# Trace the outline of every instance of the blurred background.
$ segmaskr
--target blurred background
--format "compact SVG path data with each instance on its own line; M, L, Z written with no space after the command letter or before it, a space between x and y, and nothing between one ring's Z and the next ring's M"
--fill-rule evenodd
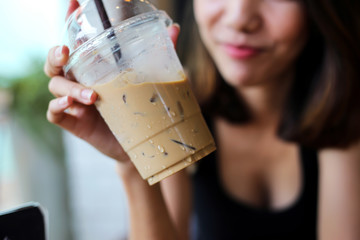
M16 1L2 1L0 11L0 24L2 31L0 43L0 211L15 207L23 203L31 201L39 202L48 212L49 239L54 240L85 240L100 239L105 240L126 239L128 228L128 216L126 198L123 191L122 184L115 171L115 162L102 155L86 143L48 123L45 116L48 103L52 97L47 88L49 79L43 74L43 67L48 50L53 46L61 44L61 34L64 23L64 18L69 0L20 0ZM153 0L154 5L167 11L172 18L172 1L166 0Z

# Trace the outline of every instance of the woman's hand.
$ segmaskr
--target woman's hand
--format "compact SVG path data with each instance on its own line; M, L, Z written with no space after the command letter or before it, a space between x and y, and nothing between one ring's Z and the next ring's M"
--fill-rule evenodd
M76 136L86 141L103 153L108 156L122 162L128 162L129 158L112 133L94 106L94 103L97 99L97 94L91 89L87 88L76 82L68 80L64 77L62 68L67 63L69 56L69 49L65 46L58 46L50 49L45 65L44 71L51 79L49 83L49 90L56 98L50 101L47 112L47 118L50 122L55 124L72 133ZM79 7L79 3L75 0L70 0L66 18Z
M49 90L56 98L50 101L47 113L47 119L52 123L56 124L72 133L76 136L85 140L102 152L110 157L120 161L128 161L128 157L94 106L94 103L97 98L97 94L91 89L87 88L76 82L66 79L63 75L62 67L65 65L69 57L69 49L65 46L50 48L44 70L51 79L49 83Z
M45 72L51 79L49 83L49 90L56 98L49 102L47 114L47 118L50 122L55 124L72 133L76 136L88 142L104 154L121 162L128 162L129 158L112 133L96 109L94 104L97 99L97 94L91 89L87 88L80 84L65 78L62 69L69 59L69 49L65 46L58 46L50 49L44 69ZM175 45L180 30L178 25L176 24L168 28L171 39L172 39ZM75 0L70 0L66 18L79 7L79 3Z

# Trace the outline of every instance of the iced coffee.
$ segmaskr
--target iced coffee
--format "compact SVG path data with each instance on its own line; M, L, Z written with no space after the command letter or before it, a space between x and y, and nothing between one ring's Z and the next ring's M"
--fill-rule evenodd
M175 81L165 82L155 81L135 84L137 75L135 72L123 72L110 82L92 87L99 95L99 99L96 104L97 108L115 136L139 171L142 177L152 184L180 170L215 150L214 142L200 111L199 107L187 81L185 78Z
M200 111L199 107L187 81L184 76L184 72L168 33L168 27L173 23L165 12L157 9L147 1L138 0L122 1L102 0L104 7L91 0L82 2L80 7L71 14L67 21L65 34L70 51L69 61L64 67L65 76L95 90L99 95L96 107L115 136L129 156L143 178L153 184L197 161L215 149L214 142Z

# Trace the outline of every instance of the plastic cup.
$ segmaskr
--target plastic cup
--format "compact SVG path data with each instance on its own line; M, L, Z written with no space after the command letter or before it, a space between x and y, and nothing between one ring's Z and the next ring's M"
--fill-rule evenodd
M127 153L142 177L151 185L190 165L215 150L214 141L201 113L199 106L187 80L168 33L167 28L172 22L165 12L158 10L148 2L143 0L133 1L116 1L108 0L102 2L107 16L104 18L94 0L90 0L82 4L68 19L65 32L70 50L70 58L68 63L64 68L65 75L98 92L99 98L95 105L116 138ZM105 24L106 18L111 22Z

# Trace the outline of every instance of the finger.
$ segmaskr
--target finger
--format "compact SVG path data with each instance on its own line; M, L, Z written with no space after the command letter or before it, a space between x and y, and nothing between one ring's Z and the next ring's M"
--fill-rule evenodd
M68 96L63 96L65 97L58 98L51 100L49 104L47 113L46 115L49 122L56 124L60 124L67 116L67 115L64 111L68 108L70 107L73 102L73 99Z
M57 46L50 49L47 58L44 68L44 71L47 76L52 77L58 75L62 75L63 73L63 69L62 71L63 66L67 63L69 56L69 51L68 47L64 46Z
M174 24L169 27L168 28L168 32L173 43L175 48L176 48L176 45L178 37L180 32L180 28L179 24L176 23Z
M112 132L108 128L104 130L101 126L104 122L101 123L96 119L97 124L91 123L92 127L87 127L83 125L90 122L88 121L95 121L94 118L90 117L86 119L86 123L83 122L85 116L91 116L91 111L96 111L95 106L86 106L75 102L69 97L67 96L59 98L50 101L47 113L47 117L48 121L59 126L64 129L72 133L76 136L85 140L91 144L97 147L98 149L112 158L123 161L128 160L128 156L120 145L116 140ZM99 141L99 135L92 133L101 131L102 135L101 139L106 139L106 141ZM97 113L97 117L99 117L103 122L103 120ZM95 128L100 128L100 130Z
M64 129L76 135L76 132L74 132L76 125L78 122L78 118L67 113L66 113L65 109L72 108L74 103L73 102L71 98L67 96L64 97L55 99L51 101L50 101L48 109L46 114L48 121L59 126Z
M68 10L66 16L67 17L64 19L68 19L68 18L71 14L72 13L80 6L77 0L70 0Z
M55 76L50 80L49 85L49 90L53 95L58 97L63 96L69 96L77 102L84 104L89 105L93 104L97 99L98 96L95 91L89 88L84 87L84 86L76 82L71 81L63 77L59 76Z
M80 119L84 117L88 112L89 114L89 106L86 106L82 104L75 102L74 102L64 111L68 114L78 119Z

